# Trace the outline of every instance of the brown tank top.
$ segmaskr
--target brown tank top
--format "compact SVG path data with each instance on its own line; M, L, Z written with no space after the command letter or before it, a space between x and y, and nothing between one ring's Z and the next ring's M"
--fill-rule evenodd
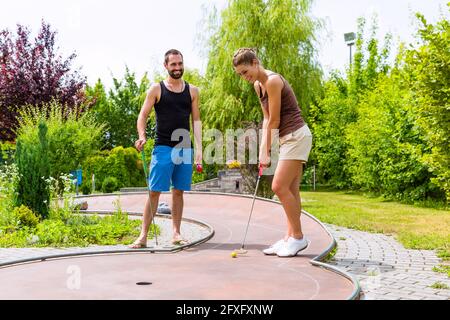
M275 73L273 73L268 76L279 75L282 80L284 84L281 94L280 120L279 131L279 137L282 137L286 135L299 129L305 125L305 121L301 115L301 111L294 93L288 82L280 75ZM268 104L269 102L268 100L267 89L264 95L262 95L262 89L259 85L260 91L259 97L263 107L269 112Z

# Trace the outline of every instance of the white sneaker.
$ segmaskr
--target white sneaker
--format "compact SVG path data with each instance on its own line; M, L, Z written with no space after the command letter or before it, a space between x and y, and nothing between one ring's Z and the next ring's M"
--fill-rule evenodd
M267 255L273 255L277 254L277 253L285 244L286 242L283 238L275 243L270 247L266 249L263 250L263 253Z
M289 237L288 241L285 244L276 254L280 257L290 257L295 256L301 251L307 248L309 244L309 242L305 236L303 238L299 240L292 237Z

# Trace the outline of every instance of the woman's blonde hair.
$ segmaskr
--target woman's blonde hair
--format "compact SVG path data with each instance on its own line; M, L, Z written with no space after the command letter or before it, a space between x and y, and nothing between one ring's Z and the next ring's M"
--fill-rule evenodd
M233 58L233 63L234 67L236 67L242 64L244 64L248 65L252 64L255 59L259 61L256 54L256 50L252 48L240 48L234 53Z

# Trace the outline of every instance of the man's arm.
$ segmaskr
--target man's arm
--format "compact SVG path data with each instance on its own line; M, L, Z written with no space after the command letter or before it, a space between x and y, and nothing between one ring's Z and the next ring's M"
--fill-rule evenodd
M160 84L153 84L148 91L147 95L139 114L137 122L138 139L135 143L135 146L138 151L142 151L143 147L146 142L146 132L147 120L152 108L157 101L160 94Z
M192 106L192 121L194 134L195 156L195 164L202 164L202 125L200 117L199 102L199 90L196 86L191 86Z

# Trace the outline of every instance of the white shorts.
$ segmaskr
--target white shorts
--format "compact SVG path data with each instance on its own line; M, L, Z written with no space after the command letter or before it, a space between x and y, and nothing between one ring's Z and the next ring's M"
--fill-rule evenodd
M284 136L279 139L280 143L279 160L300 160L303 162L307 162L312 146L312 135L308 126L306 124L299 129Z

